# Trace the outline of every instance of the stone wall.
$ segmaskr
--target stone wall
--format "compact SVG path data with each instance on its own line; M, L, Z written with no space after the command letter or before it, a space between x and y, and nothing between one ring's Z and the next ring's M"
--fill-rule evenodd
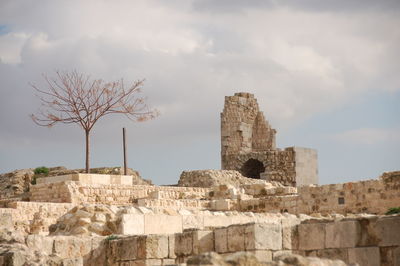
M241 211L272 212L286 212L297 214L301 213L305 214L318 213L324 214L335 213L364 213L383 214L387 212L388 208L396 207L400 206L400 171L384 173L378 180L371 180L319 186L304 186L297 189L298 195L273 196L257 199L241 200L240 207Z
M195 170L193 171L183 171L181 175L179 180L178 185L182 187L196 187L211 188L215 186L224 185L232 185L238 187L245 184L266 184L265 180L259 180L255 179L247 178L241 175L239 171L229 170Z
M276 131L272 128L265 119L263 113L259 111L258 103L253 94L247 93L235 93L235 95L225 97L225 103L223 112L221 114L221 144L222 166L223 169L229 169L228 166L229 161L227 158L231 155L236 155L240 153L256 151L262 151L276 148L275 147L275 135Z
M62 182L45 184L38 184L31 187L31 196L29 200L39 202L65 202L77 204L82 203L98 203L114 205L130 205L134 203L139 199L144 198L154 198L163 197L172 200L177 199L206 198L210 189L206 188L172 187L137 185L133 186L119 185L84 184L80 182L72 181L64 181Z
M252 94L246 93L237 93L233 96L225 97L225 103L223 112L221 114L221 153L222 169L227 170L238 170L243 176L259 179L263 179L280 182L285 185L295 186L313 184L318 184L318 171L316 151L311 149L293 147L282 150L275 148L275 138L276 130L272 129L262 112L260 112L257 101Z
M297 219L284 219L276 223L253 223L200 230L188 230L181 233L161 235L133 236L109 241L106 256L108 265L121 265L118 263L150 263L154 265L161 265L185 262L188 257L205 252L214 251L220 254L229 254L242 251L253 254L262 261L270 261L275 257L285 253L295 253L303 255L342 260L348 263L357 263L364 266L393 265L400 265L400 216L393 216L383 217L373 216L363 218L334 221L312 220L301 222Z

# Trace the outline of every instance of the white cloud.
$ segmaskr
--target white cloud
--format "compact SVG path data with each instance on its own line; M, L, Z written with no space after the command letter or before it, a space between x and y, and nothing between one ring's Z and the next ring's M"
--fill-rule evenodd
M358 144L370 145L386 143L393 143L400 144L400 128L394 129L370 128L361 128L347 131L334 135L333 138L338 141L349 143Z

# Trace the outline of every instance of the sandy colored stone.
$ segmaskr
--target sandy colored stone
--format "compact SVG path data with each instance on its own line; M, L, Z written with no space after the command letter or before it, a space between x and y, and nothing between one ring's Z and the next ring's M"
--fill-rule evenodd
M244 233L245 237L245 250L282 250L282 228L280 224L270 224L256 223L254 224L250 224L246 225Z
M348 250L348 253L349 263L358 263L359 265L366 266L379 266L380 264L380 255L379 248L375 247L366 247L364 248L353 248Z
M351 221L344 221L328 223L326 225L326 231L325 248L342 248L355 247L359 241L361 232L361 228L357 220Z
M244 251L245 249L245 226L241 225L232 225L227 228L227 235L228 251L231 252L240 251Z
M207 231L202 230L198 230L193 232L193 254L200 254L205 252L214 251L214 235L213 231L211 231L207 230Z
M300 224L298 227L299 233L299 249L302 250L311 250L324 249L325 247L325 230L326 224L322 223L308 223L304 224Z
M216 252L220 253L224 253L228 252L228 247L227 228L216 228L214 231L215 249Z
M175 253L178 257L181 256L185 256L189 255L193 253L193 231L185 231L185 232L177 234L175 234Z

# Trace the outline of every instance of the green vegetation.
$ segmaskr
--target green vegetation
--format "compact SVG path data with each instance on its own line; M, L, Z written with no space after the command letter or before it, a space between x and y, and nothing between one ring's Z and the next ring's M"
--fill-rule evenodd
M396 214L400 213L400 207L392 207L394 208L389 208L387 212L386 211L386 215Z
M106 241L110 241L113 240L118 239L118 236L114 235L109 235L106 239Z
M48 176L49 172L49 168L48 168L44 166L40 167L38 167L34 169L34 176L32 177L31 184L34 185L36 184L36 179L40 177L47 176Z
M44 166L40 167L35 168L34 173L36 175L42 174L44 175L48 175L49 173L49 168L48 168Z

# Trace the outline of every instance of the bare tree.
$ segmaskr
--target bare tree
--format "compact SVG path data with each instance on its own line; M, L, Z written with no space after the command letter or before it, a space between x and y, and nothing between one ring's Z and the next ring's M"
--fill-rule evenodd
M56 72L56 78L50 78L44 75L47 86L47 90L43 90L34 85L30 85L38 92L37 96L40 98L42 105L37 114L32 114L31 118L37 125L50 127L58 123L71 124L78 124L85 131L86 153L86 173L90 172L89 164L90 154L90 132L94 125L100 118L110 114L123 114L133 121L139 122L154 118L157 114L157 111L149 109L145 102L145 98L138 95L143 85L143 80L136 81L127 89L122 80L111 82L105 82L100 79L92 79L88 76L73 71L71 72Z

